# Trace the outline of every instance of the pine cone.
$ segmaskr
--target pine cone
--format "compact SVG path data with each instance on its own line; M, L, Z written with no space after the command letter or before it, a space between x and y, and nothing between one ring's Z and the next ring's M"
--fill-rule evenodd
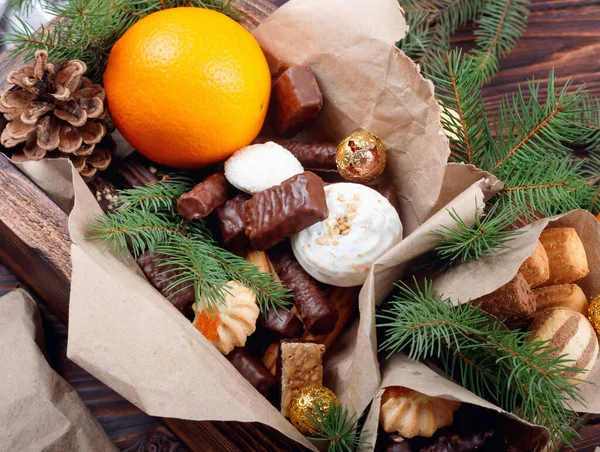
M0 110L8 121L0 137L1 144L8 149L24 143L22 151L13 152L13 160L19 161L30 160L40 160L47 157L60 158L70 158L80 173L85 176L92 176L99 170L105 170L111 162L112 152L108 146L98 146L107 132L105 121L108 113L104 88L95 84L82 75L88 70L86 64L78 59L62 64L49 63L47 51L36 51L34 64L23 66L8 75L7 81L14 86L0 96Z

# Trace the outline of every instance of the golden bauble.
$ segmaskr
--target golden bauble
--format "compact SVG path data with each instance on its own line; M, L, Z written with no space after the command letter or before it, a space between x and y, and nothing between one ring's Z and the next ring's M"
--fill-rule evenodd
M385 147L379 138L370 133L362 131L357 131L341 141L337 148L336 157L336 162L339 174L345 179L352 182L363 183L367 183L372 181L380 175L381 175L385 168L387 159Z
M600 295L597 295L591 302L589 306L588 313L588 318L594 329L599 336L600 334Z
M298 391L292 400L290 410L290 421L303 435L313 435L320 430L310 421L306 415L309 414L314 418L318 416L315 407L319 404L324 416L327 414L332 404L340 404L339 400L331 390L325 387L317 385L308 385Z

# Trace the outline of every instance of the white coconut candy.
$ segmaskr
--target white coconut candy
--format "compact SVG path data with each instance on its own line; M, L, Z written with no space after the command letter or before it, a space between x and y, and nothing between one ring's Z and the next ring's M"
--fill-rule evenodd
M402 224L397 212L387 199L376 191L364 185L351 183L336 183L325 187L327 205L329 210L328 218L300 232L292 237L292 246L295 257L305 270L318 281L338 287L349 287L363 284L371 267L378 258L402 239Z
M285 180L305 170L293 154L283 147L273 142L266 143L250 145L235 152L224 164L225 176L231 185L249 194L254 194L280 184Z

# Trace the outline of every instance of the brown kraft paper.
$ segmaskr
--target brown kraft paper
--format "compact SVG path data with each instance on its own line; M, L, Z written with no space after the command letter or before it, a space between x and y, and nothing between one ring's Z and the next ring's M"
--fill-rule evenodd
M0 424L3 428L0 437L0 450L5 451L34 452L52 452L75 451L106 452L118 450L89 411L77 394L50 366L46 360L43 351L43 334L41 320L35 303L24 290L18 289L0 298L0 360L2 367L0 374Z

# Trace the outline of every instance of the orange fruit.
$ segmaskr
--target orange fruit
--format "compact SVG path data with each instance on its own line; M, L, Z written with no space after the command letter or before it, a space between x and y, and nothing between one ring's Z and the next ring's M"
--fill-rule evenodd
M115 44L109 56L104 82L111 115L118 129L135 148L151 160L166 165L184 168L205 166L224 160L238 149L251 143L262 127L269 102L271 80L268 65L260 47L251 34L242 26L223 14L202 8L182 7L156 12L138 21Z

